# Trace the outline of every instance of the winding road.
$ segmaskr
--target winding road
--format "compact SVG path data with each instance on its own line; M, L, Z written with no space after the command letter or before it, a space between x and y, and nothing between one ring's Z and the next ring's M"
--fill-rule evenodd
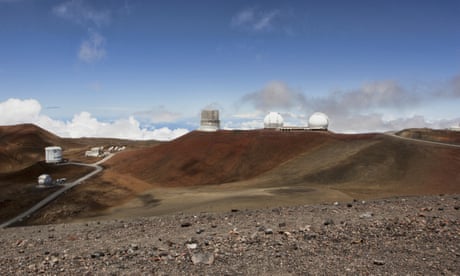
M79 163L73 162L69 162L61 165L77 165L82 166L93 167L95 170L72 182L62 185L62 188L56 191L45 198L26 211L15 217L1 224L0 228L5 228L31 215L48 204L55 199L68 190L80 184L84 181L88 179L102 171L104 169L100 165L115 155L111 153L103 159L95 163L91 164Z

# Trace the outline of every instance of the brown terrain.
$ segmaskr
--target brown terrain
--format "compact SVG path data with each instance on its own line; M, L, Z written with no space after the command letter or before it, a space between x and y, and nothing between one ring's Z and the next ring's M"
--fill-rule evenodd
M118 146L125 145L131 148L151 146L159 143L155 141L138 142L114 139L95 139L91 138L73 139L61 138L34 125L28 124L23 125L5 126L0 126L0 222L5 221L26 210L45 197L55 191L58 187L50 188L37 188L37 177L42 174L50 174L54 179L66 177L68 182L75 180L94 169L91 168L73 165L51 165L44 162L45 157L44 150L46 146L58 145L62 147L64 158L75 162L90 163L97 161L97 159L85 158L84 152L94 146L114 145Z
M55 177L78 178L91 169L75 165L51 165L43 163L45 146L56 145L63 147L64 158L91 164L100 159L84 158L84 151L93 146L126 145L128 149L118 153L104 164L104 171L67 192L18 225L36 225L32 227L14 227L0 230L1 274L80 274L229 275L319 275L383 275L406 274L429 275L457 275L460 270L460 215L460 147L423 142L422 140L455 144L460 140L460 132L436 130L405 130L399 133L402 137L376 133L349 135L326 132L226 131L213 133L193 132L168 143L127 141L110 139L61 139L33 125L0 127L1 160L0 189L0 219L5 220L26 209L54 190L35 187L37 175L48 173Z
M4 192L1 200L4 219L32 204L48 193L36 190L34 182L39 174L46 172L69 178L79 175L82 168L69 166L55 167L39 162L43 157L43 147L49 145L59 145L64 147L64 158L90 163L96 160L83 157L85 150L92 146L118 144L128 145L128 150L119 153L104 164L105 170L97 176L76 187L31 217L25 224L44 224L93 219L172 214L176 212L223 211L233 208L247 208L252 209L276 206L286 206L338 201L348 201L355 198L369 199L405 195L423 195L445 193L453 194L460 192L460 148L418 142L378 133L362 134L340 134L319 131L301 132L282 132L265 130L243 131L193 132L168 143L126 141L105 139L61 139L32 125L2 128L2 142L7 144L4 156L11 157L6 164L21 170L0 175L0 184ZM423 136L419 135L420 130L406 130L398 133L402 136L454 143L460 139L460 133L451 131L425 130ZM28 162L21 162L11 156L28 156ZM15 199L14 193L22 194ZM22 145L31 145L22 150ZM20 140L25 135L29 138Z

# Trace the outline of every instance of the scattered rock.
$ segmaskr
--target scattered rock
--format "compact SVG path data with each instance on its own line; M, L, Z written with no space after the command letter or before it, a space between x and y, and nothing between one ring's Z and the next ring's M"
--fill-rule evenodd
M323 221L323 225L328 226L329 225L333 225L334 223L335 222L331 219L329 218Z
M370 218L373 217L373 213L371 212L366 212L361 214L360 213L359 218L364 219Z
M197 243L191 243L186 245L188 249L196 249L197 247Z
M191 259L192 263L195 265L202 263L205 264L210 265L214 263L214 258L215 260L214 254L210 253L194 253L196 254L192 254Z
M96 252L91 254L91 258L97 258L105 256L105 253L101 252Z
M266 228L264 231L264 232L266 235L270 235L273 234L273 230L270 228Z
M190 227L192 224L189 222L183 222L182 224L181 222L181 227Z
M382 260L375 260L374 259L373 264L381 266L385 264L386 263Z

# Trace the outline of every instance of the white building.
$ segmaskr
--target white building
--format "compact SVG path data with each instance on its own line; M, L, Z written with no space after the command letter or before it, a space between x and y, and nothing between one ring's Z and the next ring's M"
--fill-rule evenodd
M47 174L43 174L38 177L38 185L44 186L48 186L53 184L53 182L51 176Z
M271 112L265 116L264 121L264 128L269 129L275 129L283 127L284 123L283 117L282 117L280 113L276 112Z
M104 147L100 146L102 147L93 147L88 151L85 152L85 157L99 157L103 155L103 151Z
M62 148L58 146L50 146L45 148L45 153L46 163L58 163L62 161Z
M328 129L329 121L328 117L326 114L319 112L315 112L309 117L308 124L309 129L316 130L326 130Z

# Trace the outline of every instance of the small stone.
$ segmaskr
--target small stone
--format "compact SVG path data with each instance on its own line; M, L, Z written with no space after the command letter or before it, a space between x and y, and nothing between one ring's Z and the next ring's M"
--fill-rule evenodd
M322 223L326 226L335 224L333 223L335 222L331 219L327 219Z
M169 255L167 251L163 251L159 253L159 257L167 257Z
M286 225L286 223L284 222L280 223L279 222L279 227L285 227Z
M185 223L181 223L181 227L190 227L192 224L189 222L183 222Z
M236 209L231 209L231 212L238 212L240 210Z
M347 206L349 208L351 208L353 205L350 203L348 203Z
M314 233L308 233L304 235L303 238L305 240L309 240L316 239L317 235Z
M366 213L362 213L360 216L359 214L359 218L363 219L368 218L369 218L373 217L373 213L371 212L364 212Z
M91 258L97 258L105 256L106 255L102 252L96 252L91 254Z
M50 262L53 264L57 264L59 261L58 257L54 256L52 256Z
M195 243L191 243L186 245L188 249L196 249L197 248L197 244Z
M373 264L378 265L380 266L385 264L386 263L382 260L375 260L374 259Z
M214 254L210 253L196 253L198 254L193 254L191 257L192 263L195 265L201 263L209 265L213 264L215 257L214 259Z
M339 205L339 201L338 203L337 201L333 203L334 206L338 206Z
M456 205L458 206L454 206L455 211L456 210L459 210L460 208L460 206Z
M273 230L270 228L268 228L264 230L264 233L267 235L273 234Z
M204 232L205 230L201 228L197 230L196 229L196 234L200 234Z

